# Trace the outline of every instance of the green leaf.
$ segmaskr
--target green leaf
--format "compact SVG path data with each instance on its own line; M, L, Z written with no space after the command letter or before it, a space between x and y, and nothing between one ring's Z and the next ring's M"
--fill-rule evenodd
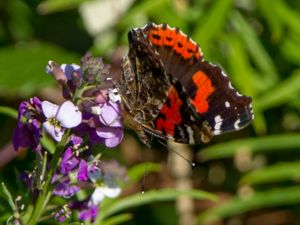
M147 173L155 172L159 172L161 169L161 165L157 163L145 162L147 163L142 163L134 166L128 170L128 177L129 177L131 182L135 182L137 181L143 176Z
M272 1L272 3L274 6L274 14L282 20L291 30L295 32L299 35L300 33L300 25L299 20L300 22L300 16L299 12L295 10L288 6L286 2L281 0L275 0L277 1Z
M283 35L283 28L284 28L282 24L281 18L274 14L275 9L274 4L278 4L272 0L258 0L257 3L257 5L268 24L268 28L271 30L272 34L272 40L273 40L277 41L281 39Z
M270 207L284 206L289 205L300 204L300 186L293 186L293 187L273 189L263 192L254 192L252 195L250 192L249 196L235 197L228 201L204 212L198 218L198 224L204 225L213 223L222 219L237 215L253 210Z
M208 44L208 42L216 37L223 30L223 26L224 26L228 18L229 12L231 9L233 4L233 0L220 0L216 1L213 1L213 4L206 14L203 15L202 19L199 20L197 24L199 28L195 30L192 36L194 37L196 42L197 42L205 49Z
M261 135L265 135L267 131L267 126L263 113L256 108L255 104L256 100L254 99L253 99L253 106L255 117L255 118L252 123L252 125L256 133Z
M248 23L242 15L237 11L236 12L232 13L231 20L231 21L234 26L239 33L241 38L242 38L252 58L252 59L257 66L262 72L264 76L265 80L265 85L269 86L273 84L277 81L279 80L278 74L275 66L270 55L269 55L259 39L257 35L253 29Z
M300 161L296 161L294 162L290 162L280 163L270 166L257 170L248 173L241 178L240 183L241 184L253 185L265 183L278 182L289 180L299 180L300 176Z
M130 214L120 214L109 218L105 220L100 223L95 222L97 223L94 224L109 225L114 225L123 223L131 219L132 217L132 215Z
M232 79L233 83L238 85L242 91L242 92L251 96L255 96L257 91L261 87L257 86L258 87L254 88L254 84L258 84L261 85L261 82L256 81L255 78L255 72L251 66L250 63L245 46L240 40L237 35L230 35L226 38L225 39L229 50L228 53L228 60L230 68L230 76Z
M11 208L14 213L15 214L16 214L18 210L17 206L16 206L11 194L4 183L3 181L1 184L1 190L3 193Z
M239 151L247 150L253 152L270 151L281 150L285 151L287 149L294 149L298 150L300 146L300 133L292 133L288 134L273 135L257 138L251 138L239 140L236 140L225 143L210 146L204 149L199 152L199 157L205 161L210 160L224 158L232 157Z
M283 43L280 46L280 50L283 56L290 62L296 64L294 65L299 65L300 63L300 39L298 34L297 37L291 36L287 36Z
M139 193L114 201L112 204L108 205L102 207L100 215L101 219L106 218L111 215L129 208L136 207L147 204L155 202L170 201L174 200L180 196L188 196L197 199L206 199L210 200L215 201L217 200L216 196L210 193L200 190L186 190L166 189L160 190L154 190L148 191L143 194Z
M141 1L130 9L123 17L120 21L119 26L124 27L122 28L127 27L127 24L132 24L133 21L135 23L132 25L137 25L142 26L143 25L139 23L141 22L145 22L143 20L139 21L137 21L137 24L135 18L140 15L144 15L153 12L157 12L158 9L165 8L166 3L168 3L168 0L155 0L157 1L149 0L143 0L145 1Z
M300 70L296 70L290 77L280 83L270 90L266 92L261 96L256 98L255 106L259 111L263 111L271 108L277 106L288 103L292 99L293 99L295 95L300 92Z
M4 106L0 106L0 114L3 114L9 116L14 119L17 119L18 115L18 111L12 108Z
M45 69L48 61L53 60L63 63L73 63L79 62L79 57L73 54L67 52L61 49L56 46L44 43L40 43L34 42L34 43L12 46L0 49L0 69L1 73L0 78L1 81L0 86L0 95L14 97L26 97L31 96L38 90L46 87L54 83L54 79L45 73Z
M51 154L54 154L56 147L55 143L53 142L51 138L50 138L44 133L41 139L41 143L44 148L48 150Z

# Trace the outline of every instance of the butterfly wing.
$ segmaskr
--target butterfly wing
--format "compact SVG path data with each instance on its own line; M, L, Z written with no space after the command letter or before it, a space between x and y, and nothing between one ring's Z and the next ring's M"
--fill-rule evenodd
M209 124L212 128L215 135L226 132L235 131L243 128L249 124L253 119L253 113L251 103L252 101L250 97L240 95L232 86L230 80L220 67L211 64L204 60L200 47L192 40L178 29L172 28L165 24L157 25L150 23L142 29L145 35L154 48L159 54L166 73L176 78L182 85L188 96L189 100L195 109Z
M210 127L195 111L188 100L188 96L176 78L167 74L161 60L160 56L145 36L141 29L129 31L129 51L128 56L124 57L122 66L123 72L121 90L125 109L129 115L131 122L138 132L139 136L146 144L150 139L148 134L165 139L171 139L177 142L186 143L197 143L209 141L212 135Z

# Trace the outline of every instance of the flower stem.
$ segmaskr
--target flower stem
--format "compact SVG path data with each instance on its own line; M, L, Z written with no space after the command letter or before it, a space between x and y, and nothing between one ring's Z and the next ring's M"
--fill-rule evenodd
M34 207L34 209L28 222L27 225L36 225L50 199L52 194L53 188L50 184L56 168L57 168L59 162L60 156L61 156L67 142L68 137L70 132L66 132L63 137L60 143L58 143L55 152L51 161L50 166L49 173L47 174L47 178L44 185L43 184L43 189L38 197L38 198Z

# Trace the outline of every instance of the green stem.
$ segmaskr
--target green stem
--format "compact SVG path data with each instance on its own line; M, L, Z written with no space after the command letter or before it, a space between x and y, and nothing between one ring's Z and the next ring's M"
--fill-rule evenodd
M27 225L36 225L44 210L51 197L53 189L50 184L56 168L57 168L59 162L60 156L61 156L67 141L70 132L66 132L61 141L57 146L54 154L50 164L50 169L48 175L47 173L47 178L43 187L43 189L38 197L33 211Z

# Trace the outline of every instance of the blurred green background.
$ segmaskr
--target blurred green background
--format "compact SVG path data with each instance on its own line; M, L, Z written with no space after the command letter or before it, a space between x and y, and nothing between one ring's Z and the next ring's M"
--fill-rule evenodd
M16 156L12 154L10 140L16 122L14 112L5 107L16 108L21 101L34 95L57 102L61 101L59 89L51 77L45 74L45 66L50 59L62 63L79 63L80 58L87 51L104 58L106 62L111 64L113 76L120 76L120 61L127 52L127 32L134 27L143 27L147 22L166 23L173 27L178 27L201 46L205 59L222 66L231 79L235 87L242 93L252 97L255 115L255 119L251 126L242 131L217 137L209 144L198 146L173 146L172 148L194 161L198 165L193 168L184 160L177 155L173 156L159 143L148 149L138 141L134 132L128 128L123 143L118 149L109 151L108 155L118 159L130 168L144 162L155 162L161 165L146 176L145 182L146 190L158 189L162 196L168 192L161 190L167 188L190 188L201 189L218 196L218 200L212 201L194 200L190 198L179 198L176 194L169 198L151 198L147 201L121 209L131 216L119 217L119 224L144 224L179 225L210 224L247 225L258 224L275 225L300 224L300 36L300 1L296 0L150 0L50 0L46 1L34 0L0 0L0 133L1 161L0 181L5 181L13 194L21 194L25 189L18 180L19 171L32 169L34 155L30 152ZM4 222L10 213L2 195L0 195L0 222ZM137 182L130 185L124 190L124 197L141 192L141 184Z

